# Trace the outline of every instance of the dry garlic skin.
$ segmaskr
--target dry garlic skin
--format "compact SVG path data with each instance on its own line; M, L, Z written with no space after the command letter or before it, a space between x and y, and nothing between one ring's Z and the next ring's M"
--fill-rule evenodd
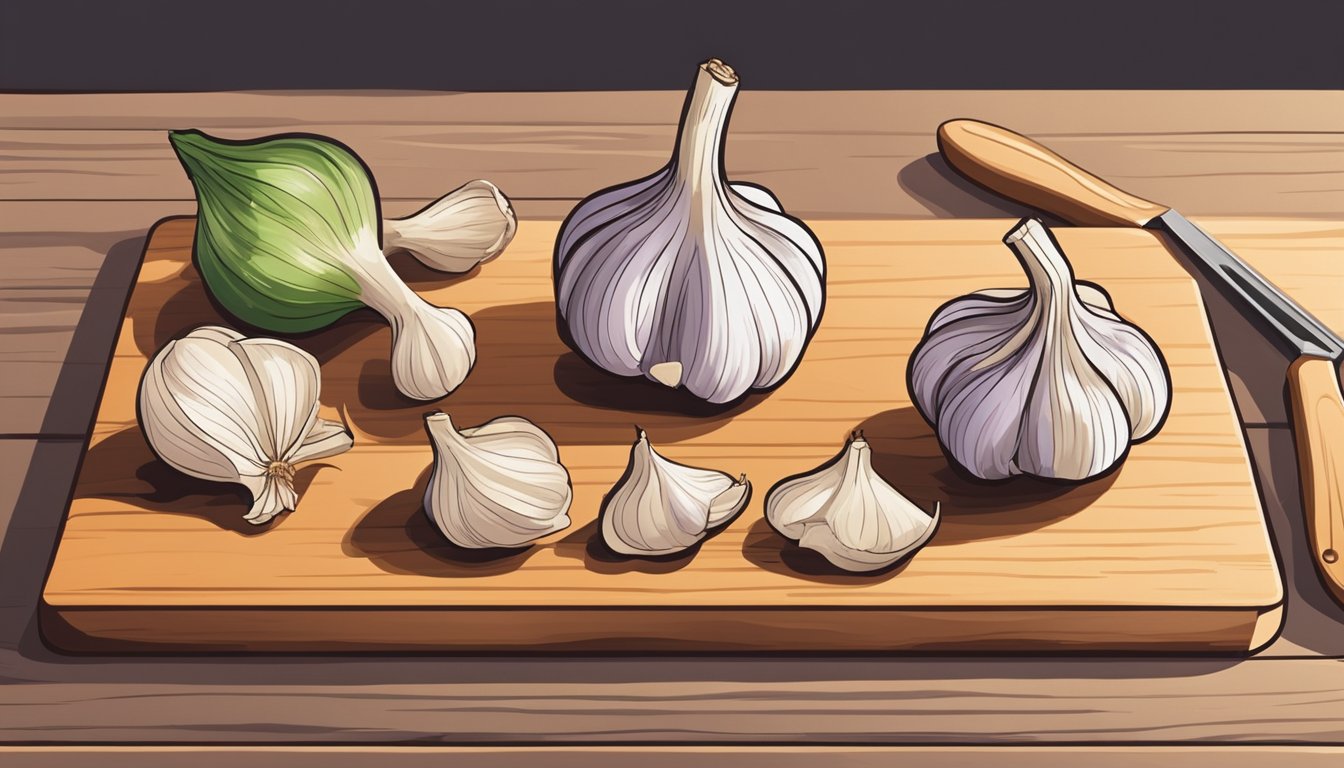
M555 278L558 314L568 342L588 360L606 371L625 376L643 376L671 387L683 387L702 400L726 404L752 390L768 389L781 383L794 369L823 314L825 260L819 242L801 222L783 213L776 199L764 188L729 184L724 176L723 153L728 118L737 89L737 75L720 61L702 64L686 106L675 153L669 164L648 178L600 191L579 204L562 226L555 250Z
M447 414L437 412L426 417L426 427L434 454L434 464L424 498L425 511L450 542L465 548L520 547L571 525L567 514L573 497L568 472L561 463L555 443L545 431L524 418L511 416L500 417L477 427L457 430Z
M1123 459L1131 443L1155 434L1170 407L1170 377L1160 351L1148 336L1114 312L1106 295L1094 287L1075 283L1071 267L1047 230L1037 221L1025 220L1004 238L1026 271L1030 287L1024 291L989 291L957 298L937 310L911 359L908 378L912 399L922 415L934 426L945 452L973 475L994 481L1022 474L1057 480L1082 481L1110 471Z

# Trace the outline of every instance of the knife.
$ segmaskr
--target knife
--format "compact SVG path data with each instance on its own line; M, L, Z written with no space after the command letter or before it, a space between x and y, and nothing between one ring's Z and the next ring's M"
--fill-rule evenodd
M999 126L960 118L940 125L937 134L939 150L952 168L985 189L1080 225L1137 227L1164 233L1216 286L1287 345L1294 356L1287 378L1304 508L1314 561L1324 583L1337 601L1344 605L1344 566L1340 552L1344 547L1344 404L1337 367L1344 356L1344 341L1250 266L1172 208L1126 193L1028 138Z

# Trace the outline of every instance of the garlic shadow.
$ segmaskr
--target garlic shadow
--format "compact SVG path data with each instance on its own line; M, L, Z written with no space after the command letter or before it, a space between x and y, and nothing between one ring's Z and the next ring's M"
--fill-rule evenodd
M460 547L448 541L429 518L423 507L423 496L431 470L427 467L417 479L414 487L393 494L366 512L349 530L342 542L342 552L348 556L366 558L387 573L419 575L437 578L477 578L497 575L516 570L539 551L539 547L474 549Z
M571 350L556 358L553 372L556 385L564 395L578 403L594 408L644 414L654 414L726 420L751 408L768 398L771 392L753 393L727 404L714 404L699 399L683 388L673 389L653 382L643 377L629 377L616 375L597 368Z
M435 290L448 287L478 277L482 266L478 263L466 272L452 273L435 270L423 264L407 250L396 250L387 255L388 263L402 280L410 287L420 290Z
M196 327L203 325L234 325L216 307L206 292L194 266L187 264L178 276L153 283L141 283L134 288L137 294L147 291L151 293L148 301L138 303L138 312L132 309L128 314L137 348L150 359L169 341Z
M798 546L796 542L785 537L772 528L766 519L760 517L747 531L742 548L743 557L754 565L770 572L799 579L818 583L850 586L879 583L895 576L904 570L913 557L908 557L879 570L863 573L855 573L836 567L817 552Z
M553 305L549 300L491 307L475 312L471 317L476 333L478 356L472 372L455 392L437 401L415 401L397 392L390 369L391 332L381 323L331 355L331 347L321 346L347 322L294 342L311 351L323 362L323 403L340 408L357 433L367 434L387 444L419 444L425 442L423 414L433 408L449 413L457 425L473 426L508 413L528 418L547 431L561 446L579 444L628 444L635 420L663 442L675 442L710 432L726 424L732 416L750 406L755 399L708 418L670 411L632 414L621 410L621 402L593 403L573 398L551 374L567 358L585 369L582 376L596 376L593 393L622 391L631 383L595 370L567 349L556 334ZM671 391L648 382L661 395Z
M633 557L614 552L606 545L601 532L601 522L600 517L568 533L555 544L555 552L559 557L581 560L586 568L595 573L613 575L633 572L655 574L670 573L681 569L690 564L708 537L685 550L674 554L655 557Z
M1115 482L1123 467L1084 484L1066 484L1022 476L1003 481L984 481L972 477L959 467L955 467L943 454L934 431L913 406L878 413L856 427L863 432L872 449L872 465L879 475L922 509L932 510L935 502L942 504L942 523L928 546L934 547L978 540L1013 537L1048 525L1071 516L1095 502Z
M259 535L278 527L299 510L284 512L266 524L254 525L244 519L251 502L250 494L240 485L200 480L179 472L155 456L138 427L130 427L110 436L90 449L82 468L79 483L83 496L124 502L149 512L202 518L225 530L244 536ZM301 511L303 495L319 471L332 466L318 462L299 466L294 483Z

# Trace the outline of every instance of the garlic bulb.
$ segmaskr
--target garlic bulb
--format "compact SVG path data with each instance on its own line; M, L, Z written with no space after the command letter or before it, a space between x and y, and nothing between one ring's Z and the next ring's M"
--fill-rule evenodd
M393 329L391 364L395 386L406 396L422 400L439 399L459 387L475 363L475 335L471 321L457 309L432 306L407 287L388 263L379 244L379 206L371 174L352 151L332 140L314 136L281 136L245 141L225 141L195 131L173 132L169 138L195 188L199 210L193 258L211 294L231 313L250 325L281 333L300 333L327 327L346 314L366 305L385 317Z
M728 117L738 88L738 76L723 62L713 59L701 65L684 111L675 154L668 165L646 178L598 192L577 205L560 230L554 256L558 314L571 346L596 366L621 376L644 376L671 387L681 386L710 403L729 403L749 391L779 386L795 368L820 320L824 299L824 257L818 240L800 221L783 213L771 194L760 187L728 184L724 176L723 155Z
M873 469L869 444L860 433L851 437L842 451L832 460L810 472L783 480L769 491L765 504L767 521L782 535L798 542L799 546L816 551L837 567L851 572L868 572L892 565L916 552L932 538L940 521L940 505L936 504L932 515L926 514L880 477Z
M722 472L683 465L665 458L653 450L645 433L640 430L624 474L604 499L601 515L601 529L604 542L613 552L633 556L658 556L680 552L702 540L710 529L724 525L744 509L750 498L750 483L743 474L737 480Z
M435 459L423 502L428 516L451 542L464 548L520 547L571 525L567 513L573 499L568 472L560 462L557 446L547 433L523 417L503 416L473 428L457 430L446 413L437 412L426 416L426 425Z
M426 266L441 271L459 273L468 271L478 264L491 260L502 252L512 240L517 228L517 219L509 200L494 184L484 180L474 180L445 195L413 215L400 219L388 219L383 222L383 248L386 253L405 249Z
M262 338L247 338L225 327L203 326L165 345L145 368L139 391L139 421L149 445L162 460L182 473L205 480L244 485L252 495L252 504L244 519L253 524L265 524L282 511L294 509L298 499L293 483L296 465L347 451L352 445L351 433L340 423L319 418L320 373L317 361L309 354L285 342Z
M1029 286L1025 291L994 291L955 298L936 311L909 364L909 389L917 409L935 428L945 453L976 477L993 480L1023 474L1058 480L1081 481L1106 473L1123 459L1131 442L1155 435L1169 409L1171 396L1169 374L1159 349L1143 331L1119 318L1100 288L1075 283L1071 268L1051 234L1038 220L1024 220L1004 238L1026 270Z

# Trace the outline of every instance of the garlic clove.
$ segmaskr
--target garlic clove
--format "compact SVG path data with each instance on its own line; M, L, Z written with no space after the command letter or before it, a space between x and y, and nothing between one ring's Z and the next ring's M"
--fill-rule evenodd
M393 322L394 338L391 363L394 385L409 398L426 401L439 399L454 391L463 383L473 367L476 359L475 335L474 326L466 315L457 309L430 305L417 297L417 301L407 303L407 309Z
M148 364L138 393L141 427L152 449L165 463L190 476L212 481L240 484L249 490L253 501L244 519L257 525L297 505L298 497L293 485L295 464L343 452L352 446L352 437L343 425L317 417L321 376L316 359L294 346L270 339L246 339L230 329L206 326L168 343Z
M701 541L711 529L724 525L744 509L750 498L750 484L744 474L735 479L723 472L684 465L665 458L653 449L642 429L631 451L626 472L604 499L600 515L603 540L611 551L628 556L658 556L679 553Z
M1170 383L1163 360L1156 352L1157 346L1140 328L1126 323L1109 308L1109 296L1106 306L1084 303L1079 310L1096 315L1101 321L1089 320L1080 324L1084 332L1078 335L1077 340L1083 356L1114 390L1128 417L1133 441L1145 439L1157 431L1166 415L1171 398ZM1161 375L1152 375L1160 369Z
M243 472L253 472L262 465L262 448L253 394L240 363L227 349L227 342L242 335L211 328L205 332L195 331L167 343L152 359L143 376L139 395L142 430L157 455L172 467L196 478L217 482L236 483Z
M517 229L517 218L509 200L494 184L484 180L473 180L443 196L420 211L405 218L385 220L383 224L383 248L385 253L406 250L428 267L445 272L462 273L499 255L513 239Z
M729 185L730 190L746 202L776 213L783 213L783 208L781 204L771 191L762 186L750 183L740 182L734 182Z
M434 465L424 499L427 515L451 542L465 548L521 547L571 525L567 512L572 501L572 486L553 440L540 428L521 417L501 417L480 426L461 430L455 428L448 414L437 412L426 417L426 427L434 453Z
M947 446L956 446L952 456L979 478L1002 479L1019 473L1016 457L1035 368L1018 364L1014 353L1039 342L1034 335L1020 333L1020 329L1033 327L1028 324L1031 307L1024 302L1006 307L981 305L969 300L948 314L964 311L967 321L946 332L928 331L926 346L916 350L917 367L912 363L911 390L918 411L936 425L940 442ZM998 348L1007 356L990 360L990 353ZM937 411L930 412L930 403L936 403Z
M870 446L861 434L853 436L835 458L813 471L781 481L766 495L766 519L781 535L798 542L798 546L816 551L836 567L853 572L869 572L890 566L912 555L931 540L941 519L941 505L936 505L932 515L925 513L882 479L872 468Z
M791 375L817 326L823 310L825 264L819 241L800 221L784 214L771 193L756 185L730 184L723 176L722 158L728 116L739 85L736 74L718 59L703 63L688 99L673 161L650 177L597 192L577 206L562 226L555 249L556 304L568 342L592 364L621 376L643 376L670 387L681 387L711 403L728 403L753 390L773 389Z
M230 351L239 359L253 393L264 455L291 457L311 433L317 420L317 394L320 389L320 373L316 360L293 345L272 339L256 338L229 342ZM271 386L274 381L284 381L287 386Z
M917 409L934 427L948 457L977 477L996 481L1019 474L1080 482L1105 473L1122 461L1131 443L1156 433L1170 407L1171 389L1165 362L1152 339L1115 313L1108 295L1095 286L1075 282L1072 270L1051 235L1038 221L1024 220L1004 238L1026 270L1030 285L1026 291L984 291L950 301L937 311L910 361L909 388Z

